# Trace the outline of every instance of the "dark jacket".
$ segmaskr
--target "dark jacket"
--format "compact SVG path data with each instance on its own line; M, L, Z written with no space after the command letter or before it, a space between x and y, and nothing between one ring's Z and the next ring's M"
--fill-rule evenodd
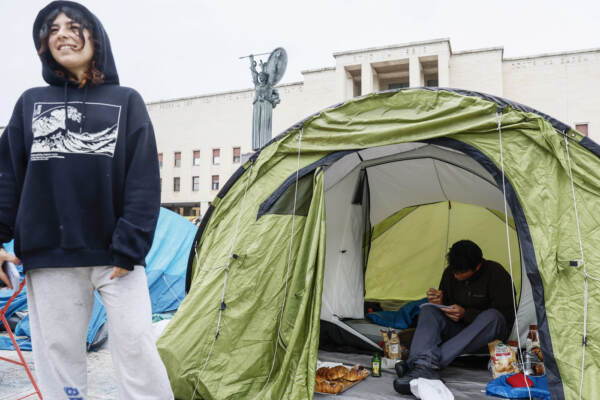
M456 304L465 308L463 322L469 324L476 318L478 314L487 309L494 308L505 317L507 329L510 333L514 319L513 299L512 295L514 290L510 276L500 264L494 261L484 260L480 269L471 277L463 281L458 281L448 267L444 272L438 289L443 291L443 304L448 305Z
M46 16L58 6L67 5L80 10L95 23L94 34L98 40L100 56L97 66L105 75L104 84L80 87L59 75L49 66L49 50L41 55L44 79L50 86L28 89L19 98L9 123L0 138L0 244L15 239L15 253L22 259L25 271L36 268L111 265L132 269L134 265L142 265L152 242L160 205L160 183L157 153L152 125L143 99L135 90L120 86L108 38L99 20L84 7L76 3L57 0L41 10L34 24L34 40L36 49L40 48L39 29Z

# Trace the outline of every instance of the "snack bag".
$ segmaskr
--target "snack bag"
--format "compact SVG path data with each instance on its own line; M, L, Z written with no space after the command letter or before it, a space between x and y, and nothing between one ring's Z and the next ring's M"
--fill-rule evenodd
M507 374L519 372L516 359L516 355L513 349L499 340L495 340L495 341L488 343L488 347L491 359L490 362L490 369L494 379Z

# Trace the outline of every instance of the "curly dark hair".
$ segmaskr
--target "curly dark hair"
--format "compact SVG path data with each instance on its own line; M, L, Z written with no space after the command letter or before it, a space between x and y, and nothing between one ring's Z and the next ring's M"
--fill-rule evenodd
M40 29L39 34L41 45L38 54L41 55L48 52L47 57L49 63L57 75L64 77L68 76L68 71L54 59L49 49L48 40L50 33L50 28L58 15L63 13L71 19L79 24L78 35L82 41L85 47L85 38L82 30L87 29L90 33L90 38L94 45L94 55L90 67L86 72L79 86L84 87L88 82L93 85L98 85L103 83L104 75L97 67L101 43L95 38L95 26L82 12L74 8L67 6L61 6L50 12L45 19Z
M482 251L477 244L469 240L460 240L452 245L447 255L448 266L452 273L461 273L473 270L483 261Z

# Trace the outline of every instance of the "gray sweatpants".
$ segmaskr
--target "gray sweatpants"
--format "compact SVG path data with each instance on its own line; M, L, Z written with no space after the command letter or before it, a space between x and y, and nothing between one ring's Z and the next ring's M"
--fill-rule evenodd
M113 267L109 266L37 269L27 272L27 293L34 363L39 386L45 400L79 400L87 399L86 335L93 308L95 288L99 292L106 307L110 349L116 374L120 400L172 400L173 396L167 374L154 343L152 334L151 307L145 271L143 267L137 266L127 274L119 278L109 279Z
M410 369L419 364L429 368L438 369L447 367L457 356L464 353L475 352L485 348L487 344L495 339L500 339L505 337L507 333L506 323L503 315L495 309L488 309L480 313L471 324L451 321L442 311L434 307L423 307L420 312L416 330L411 344L408 362Z

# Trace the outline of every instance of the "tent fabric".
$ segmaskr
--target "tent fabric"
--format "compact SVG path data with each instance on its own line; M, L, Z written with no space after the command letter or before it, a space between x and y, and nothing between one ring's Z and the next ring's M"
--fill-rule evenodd
M596 391L598 349L588 345L583 372L581 368L584 276L581 267L568 267L570 261L581 259L565 143L567 137L573 173L583 248L589 274L599 277L600 233L595 211L600 193L600 170L597 156L579 143L584 137L567 126L529 108L491 96L455 90L404 89L361 97L311 116L274 139L245 163L226 193L217 195L210 215L204 218L189 269L189 294L158 343L175 391L191 398L195 385L203 398L268 398L264 393L279 394L273 398L311 398L317 344L294 347L291 367L287 356L275 360L272 376L267 382L274 348L283 349L286 342L277 339L277 318L282 302L282 292L291 221L296 218L296 236L306 236L306 224L319 227L312 233L324 243L330 229L324 227L325 213L320 222L294 215L266 215L257 220L259 205L272 195L296 171L312 164L335 152L358 151L405 143L426 143L461 152L483 166L498 188L502 188L498 125L502 126L506 196L517 230L524 269L531 286L546 363L549 387L554 399L578 399L581 374L585 371L582 396L591 398ZM318 304L321 282L313 271L327 268L309 263L304 266L305 287L295 301L314 304L312 318L296 319L294 329L312 333L318 331ZM596 315L600 310L600 293L590 281L588 316ZM295 239L291 258L296 261L325 248L301 247ZM587 321L588 333L592 338L600 332L600 322L591 317ZM222 328L211 350L219 314ZM313 195L323 201L322 186L315 185ZM354 249L337 248L338 259L347 255ZM235 380L225 373L232 363L235 367ZM220 311L224 286L227 308ZM239 257L229 264L231 248ZM351 198L338 206L350 208ZM300 364L308 376L299 376ZM208 358L206 370L200 370ZM245 349L241 358L238 349Z
M217 223L231 235L224 240L211 235L203 236L203 243L210 245L214 252L199 252L193 287L157 343L168 372L176 398L202 398L206 399L249 398L258 395L262 398L311 398L313 394L318 342L325 245L323 180L323 172L319 169L314 177L312 201L307 216L267 214L256 221L258 206L254 207L260 191L247 192L246 201L237 204L235 212L223 215L216 206L211 223ZM244 196L244 186L234 185L229 195ZM216 306L223 310L221 325L218 325L218 314L211 312ZM257 222L236 224L238 219L249 218ZM282 246L263 246L263 239ZM225 291L225 306L221 305L221 295ZM290 245L289 236L293 225L294 235ZM279 265L265 273L264 267ZM200 322L190 330L190 321ZM223 283L230 272L232 281ZM250 236L243 234L252 228ZM292 258L288 260L290 246ZM235 258L229 253L232 247ZM258 310L260 317L254 314Z
M354 171L339 183L328 190L325 197L328 228L326 234L327 238L325 268L323 283L321 319L335 323L337 318L351 318L360 319L364 318L364 282L363 259L361 252L363 237L363 227L360 221L363 214L362 206L355 204L347 205L350 197L357 183L358 171ZM328 176L329 172L327 170L324 177ZM340 204L347 204L342 208Z
M437 287L447 263L446 255L450 246L458 240L471 239L481 247L485 258L499 263L509 270L508 256L505 235L506 227L504 217L501 213L477 206L455 202L439 202L410 208L406 211L402 210L388 218L396 222L391 227L387 219L375 226L365 278L366 286L365 300L370 301L403 300L418 300L431 287ZM514 282L517 294L521 292L521 269L519 245L516 230L509 227Z
M15 350L15 349L9 336L0 336L0 349L3 350ZM31 341L28 339L23 338L20 338L16 339L18 345L21 351L31 351L32 347L31 346Z

